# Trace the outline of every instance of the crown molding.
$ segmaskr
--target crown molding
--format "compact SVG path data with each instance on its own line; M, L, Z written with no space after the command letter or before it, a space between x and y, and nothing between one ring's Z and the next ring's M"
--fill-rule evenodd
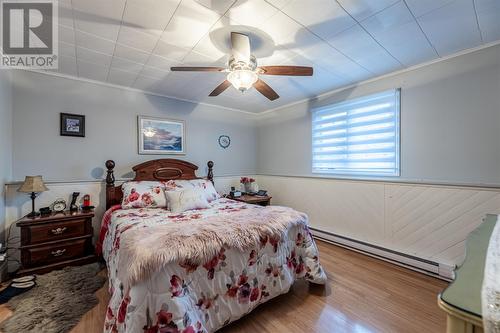
M343 91L349 89L362 85L405 73L455 58L464 55L472 53L495 46L500 45L500 40L492 42L479 46L461 51L442 57L409 67L396 71L385 74L362 81L347 85L321 94L314 97L307 98L261 112L254 114L259 117L260 117L270 113L296 105L304 103L312 99L325 98Z
M58 77L87 83L109 87L148 95L166 98L180 101L222 109L237 112L243 113L243 114L255 116L257 114L255 113L235 108L232 108L213 104L186 99L181 98L168 95L156 93L140 89L118 85L106 82L103 82L86 78L83 78L61 73L57 72L51 72L39 70L29 69L24 69L17 69L22 70L50 76Z

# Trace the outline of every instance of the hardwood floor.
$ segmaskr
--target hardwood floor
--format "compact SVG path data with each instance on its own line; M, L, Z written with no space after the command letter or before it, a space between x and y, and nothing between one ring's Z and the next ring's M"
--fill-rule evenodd
M354 332L359 333L386 332L426 332L445 332L446 316L437 306L437 295L447 284L446 282L430 277L342 248L321 241L317 241L320 252L320 260L329 277L328 283L325 287L312 285L302 281L297 282L288 293L260 306L251 313L240 320L222 329L220 333L311 332ZM107 284L96 293L100 303L85 315L71 333L101 333L108 299ZM9 316L9 310L0 305L0 321Z

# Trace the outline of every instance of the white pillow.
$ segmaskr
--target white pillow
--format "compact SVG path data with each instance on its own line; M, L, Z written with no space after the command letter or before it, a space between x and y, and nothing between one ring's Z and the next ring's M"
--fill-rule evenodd
M122 205L122 209L137 208L167 208L167 203L164 191L164 183L153 181L129 181L122 185L123 196Z
M207 208L211 207L210 206L207 200L204 192L197 189L193 188L191 189L172 191L166 191L165 194L167 198L169 206L169 210L173 213L181 213L188 210Z
M200 188L205 194L207 201L210 202L219 198L221 198L220 197L211 181L204 179L196 179L188 181L193 184L195 188Z
M165 188L166 192L173 191L180 191L188 189L199 189L205 193L205 196L208 202L218 199L220 196L215 189L211 181L204 179L194 179L192 180L172 180L165 182Z

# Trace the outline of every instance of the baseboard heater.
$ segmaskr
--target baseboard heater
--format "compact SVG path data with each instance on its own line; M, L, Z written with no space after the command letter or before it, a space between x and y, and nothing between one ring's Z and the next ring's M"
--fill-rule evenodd
M454 276L453 270L456 267L424 259L382 247L346 237L311 227L310 229L315 238L352 250L404 267L416 271L435 277L448 281L453 280Z

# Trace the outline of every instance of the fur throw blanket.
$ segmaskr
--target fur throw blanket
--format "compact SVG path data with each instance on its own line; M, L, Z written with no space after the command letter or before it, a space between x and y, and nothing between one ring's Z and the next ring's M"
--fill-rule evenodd
M245 209L227 214L219 214L201 219L137 228L121 234L121 242L118 267L118 278L124 283L125 287L133 285L148 278L162 266L172 262L186 262L197 265L205 263L218 253L223 246L244 251L254 248L260 244L261 238L274 238L281 239L287 232L289 228L300 224L307 228L307 216L288 207L274 206L263 207L253 206Z

